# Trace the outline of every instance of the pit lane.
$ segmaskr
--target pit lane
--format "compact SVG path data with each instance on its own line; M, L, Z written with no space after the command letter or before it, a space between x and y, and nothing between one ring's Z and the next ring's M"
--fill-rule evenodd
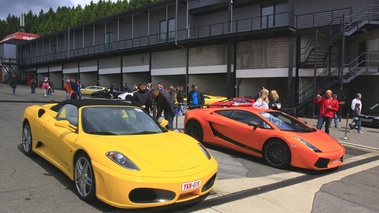
M209 195L187 203L152 209L136 210L122 210L114 208L100 202L86 203L80 200L76 195L71 181L61 172L45 160L37 156L29 158L22 154L21 147L21 119L23 110L26 106L37 103L51 103L49 100L7 100L1 99L1 116L0 133L2 137L0 145L0 204L5 212L22 212L33 207L34 212L66 212L70 211L79 212L191 212L219 205L223 203L232 202L245 197L253 196L283 187L287 187L297 183L307 181L327 175L334 172L338 172L373 161L378 160L378 155L351 162L348 160L356 157L379 151L374 148L345 144L346 150L345 163L336 171L317 172L294 168L283 170L273 168L266 165L262 159L215 147L207 146L219 163L219 170L216 185ZM223 187L224 183L233 180L243 180L238 184L229 188ZM255 184L251 184L248 180L254 180ZM273 181L265 181L268 179L276 179ZM182 116L177 120L181 122ZM0 100L2 95L0 92ZM377 131L373 129L369 131Z

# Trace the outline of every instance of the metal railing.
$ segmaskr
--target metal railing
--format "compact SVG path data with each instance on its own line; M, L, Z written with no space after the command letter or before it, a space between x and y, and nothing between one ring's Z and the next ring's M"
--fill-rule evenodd
M172 42L176 40L178 41L224 35L228 35L233 33L237 33L268 29L280 27L292 27L298 29L302 29L323 26L327 26L330 21L331 20L344 14L350 15L352 11L352 8L345 8L341 9L325 11L308 14L297 15L290 13L281 13L264 16L259 16L242 19L234 20L230 22L223 22L206 25L162 33L148 35L135 38L126 39L114 42L103 44L99 44L82 48L78 48L67 50L52 54L46 54L38 56L28 56L21 62L29 64L48 62L50 61L70 59L82 56L89 56L101 53L126 50L134 48L139 48Z

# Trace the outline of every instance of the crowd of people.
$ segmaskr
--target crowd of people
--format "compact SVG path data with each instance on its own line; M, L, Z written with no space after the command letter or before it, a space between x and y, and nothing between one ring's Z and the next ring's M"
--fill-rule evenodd
M190 91L186 94L183 86L179 86L175 87L171 84L167 87L161 83L157 83L156 88L153 88L151 83L142 82L134 84L131 90L126 83L123 88L127 92L136 91L133 96L132 103L138 106L147 113L152 113L154 118L159 119L162 114L168 122L168 128L173 130L173 120L176 115L185 115L185 105L188 109L201 108L205 104L203 92L200 91L197 84L193 84ZM316 105L319 105L319 113L317 123L317 129L325 128L325 132L329 134L331 125L334 119L334 127L339 129L338 120L339 103L337 94L333 94L332 90L328 89L322 97L319 93L312 102ZM263 86L254 97L254 101L253 108L273 109L277 110L281 109L281 104L278 93L275 89L270 91ZM349 123L348 131L351 132L356 128L358 133L362 134L362 128L361 119L364 115L361 113L362 105L362 94L358 93L351 103L351 109L353 113L353 118L351 123ZM67 79L63 86L66 94L66 99L82 99L81 89L83 86L78 79ZM50 95L54 92L53 83L47 76L40 85L44 96ZM31 89L31 93L35 93L38 86L38 80L34 78L28 83ZM17 82L12 78L9 85L12 89L12 94L16 93ZM110 82L110 92L112 93L115 87L114 83ZM97 84L101 84L98 80Z

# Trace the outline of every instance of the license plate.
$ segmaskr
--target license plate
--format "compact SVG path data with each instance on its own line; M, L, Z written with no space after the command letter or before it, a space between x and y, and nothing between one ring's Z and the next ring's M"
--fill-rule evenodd
M201 180L195 180L197 181L182 183L182 191L186 191L195 189L200 187L201 183Z
M370 122L368 123L372 122L372 119L361 118L361 121L364 122Z
M332 162L332 164L335 164L339 162L340 160L338 157L336 160L335 158Z

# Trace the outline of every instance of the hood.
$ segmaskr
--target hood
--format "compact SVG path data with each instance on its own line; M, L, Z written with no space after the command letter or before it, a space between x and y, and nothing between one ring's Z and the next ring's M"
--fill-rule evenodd
M115 136L106 137L106 140L118 148L118 150L108 150L111 151L118 151L122 153L139 166L141 166L141 163L150 165L163 172L170 172L188 170L199 166L200 164L196 154L193 152L203 152L197 146L197 142L189 138L184 135L171 132L162 133L143 135Z

